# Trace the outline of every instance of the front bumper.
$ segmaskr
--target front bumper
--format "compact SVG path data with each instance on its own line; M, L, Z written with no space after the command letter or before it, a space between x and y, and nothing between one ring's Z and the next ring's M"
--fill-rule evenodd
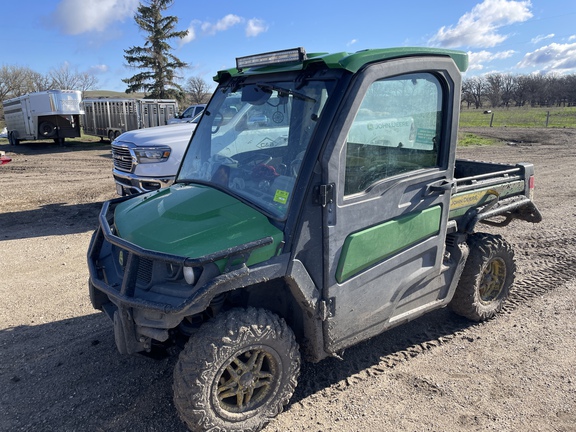
M168 176L160 178L148 177L142 177L129 173L124 172L114 169L113 172L113 176L116 184L117 194L121 196L126 196L140 193L154 191L163 188L168 187L173 184L175 180L175 176Z
M268 237L198 258L191 258L144 249L113 234L113 208L128 197L105 202L99 216L100 225L91 238L87 259L90 277L89 282L90 297L94 307L107 313L114 323L115 340L119 352L128 354L151 349L151 339L163 342L169 338L169 330L175 328L188 316L195 315L207 309L213 299L218 295L238 286L238 280L247 276L250 272L246 264L252 250L271 244L273 239ZM182 273L186 266L197 270L198 277L193 285L186 282ZM220 272L218 264L224 263L224 273Z

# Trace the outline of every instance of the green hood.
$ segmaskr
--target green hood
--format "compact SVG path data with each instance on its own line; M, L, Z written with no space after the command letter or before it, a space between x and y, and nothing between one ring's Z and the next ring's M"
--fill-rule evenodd
M120 237L145 249L195 258L270 236L275 240L272 244L253 251L248 263L250 265L264 261L275 255L279 244L283 238L282 232L272 225L264 215L231 196L210 187L198 185L186 185L176 184L167 189L135 197L119 204L115 210L115 226Z

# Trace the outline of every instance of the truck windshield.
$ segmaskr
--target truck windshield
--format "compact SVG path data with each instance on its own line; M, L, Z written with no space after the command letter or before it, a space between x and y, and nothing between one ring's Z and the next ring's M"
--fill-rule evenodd
M182 163L177 182L210 184L257 207L274 218L281 219L285 218L300 171L301 163L332 87L332 81L310 80L304 84L288 81L260 82L226 87L219 87L202 117Z

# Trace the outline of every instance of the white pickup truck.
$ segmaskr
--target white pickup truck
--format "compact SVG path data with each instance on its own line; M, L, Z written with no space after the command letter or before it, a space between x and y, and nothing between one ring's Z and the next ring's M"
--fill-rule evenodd
M122 134L112 142L113 174L118 195L124 196L157 190L172 185L190 139L202 114L187 122L129 131ZM241 149L245 151L285 145L286 124L289 116L281 111L277 100L273 100L268 106L246 106L239 110L234 106L228 106L216 115L218 120L212 131L212 137L221 157L226 157L235 154ZM236 102L233 97L231 102Z
M196 126L197 118L190 122L148 128L129 131L122 134L112 142L113 174L116 185L117 193L122 196L155 190L172 185L191 136Z

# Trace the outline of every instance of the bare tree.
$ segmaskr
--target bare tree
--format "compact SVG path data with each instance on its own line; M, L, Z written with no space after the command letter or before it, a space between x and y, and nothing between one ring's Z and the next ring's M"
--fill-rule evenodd
M98 84L98 78L92 74L85 72L78 72L75 68L71 69L68 63L64 63L60 67L50 70L49 74L48 74L51 81L50 87L54 89L73 90L77 90L81 91L83 96L85 91L92 89Z
M209 97L209 87L205 80L199 77L190 77L186 82L186 84L184 88L188 96L189 100L191 104L196 104L205 103Z
M65 90L72 90L76 88L78 81L78 77L76 72L72 71L67 63L63 63L60 67L56 68L50 70L49 76L52 81L53 88Z
M513 97L516 83L514 76L510 74L503 74L502 77L502 90L501 99L504 106L508 108Z
M84 98L85 93L87 90L91 90L95 88L98 84L98 78L92 74L88 73L89 72L84 72L79 75L78 80L78 85L76 89L82 91L82 98Z
M528 76L516 76L516 84L514 90L514 98L516 106L524 106L529 99Z
M495 73L494 74L490 74L485 77L486 81L485 86L485 92L486 96L490 102L492 108L497 107L501 104L503 88L503 75Z
M0 67L0 99L3 100L14 97L20 96L34 90L32 86L33 81L32 78L37 73L28 68L12 65Z
M467 99L473 103L476 109L477 109L483 106L482 99L485 94L486 83L484 79L480 77L476 76L470 78L464 79L462 86L462 90L465 100Z
M49 75L44 75L35 71L29 70L29 77L28 92L37 92L44 91L52 89L52 81Z
M567 106L576 106L576 73L568 76L563 77L562 82L563 93L566 99Z

